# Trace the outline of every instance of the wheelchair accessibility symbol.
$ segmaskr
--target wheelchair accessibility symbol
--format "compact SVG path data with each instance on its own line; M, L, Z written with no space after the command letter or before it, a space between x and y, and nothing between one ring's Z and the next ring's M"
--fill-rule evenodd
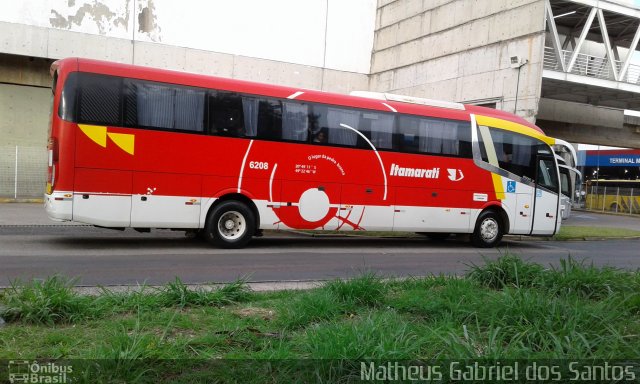
M506 192L509 193L515 193L516 191L516 182L514 181L508 181L507 184L507 188Z

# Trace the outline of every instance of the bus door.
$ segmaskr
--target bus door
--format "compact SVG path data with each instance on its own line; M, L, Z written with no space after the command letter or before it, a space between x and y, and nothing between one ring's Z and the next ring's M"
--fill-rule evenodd
M507 193L511 192L516 194L516 203L514 215L513 217L515 218L512 230L512 233L517 234L529 234L531 231L531 223L533 216L534 209L533 208L533 197L535 192L533 187L524 183L518 183L515 181L507 181ZM510 191L510 185L517 189L514 191Z
M537 155L536 160L536 164L535 193L533 199L533 204L534 210L531 231L531 235L545 235L554 234L557 228L559 209L559 184L557 166L556 161L553 155Z

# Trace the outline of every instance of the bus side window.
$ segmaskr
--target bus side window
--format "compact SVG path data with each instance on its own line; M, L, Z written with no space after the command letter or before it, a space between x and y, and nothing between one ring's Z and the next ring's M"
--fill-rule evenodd
M122 83L121 78L85 73L80 76L79 83L78 112L78 123L116 126L120 126L121 87Z
M174 129L183 131L204 132L205 115L204 110L206 93L205 90L188 87L177 87L175 91L175 99L174 103L175 113Z
M437 155L445 155L465 157L471 157L471 127L469 123L436 118L424 118L405 116L399 117L398 132L400 139L396 139L396 145L400 151L407 152L416 152Z
M155 129L166 129L199 132L204 132L204 108L206 91L196 88L176 86L167 84L135 80L125 80L124 87L124 125L130 127L143 127Z
M561 193L566 196L572 198L571 185L571 177L570 172L566 169L561 167L560 172L560 185Z
M402 152L414 153L419 152L419 121L417 117L405 116L400 116L397 128L396 139L394 139L396 149Z
M552 191L557 192L558 188L558 182L557 175L555 171L555 165L552 159L538 159L538 174L537 183L541 186L546 188Z
M499 167L512 173L518 176L522 176L534 180L536 173L536 155L539 153L545 153L546 146L543 142L531 137L517 133L489 127L487 135L487 127L480 127L481 134L481 144L485 144L482 140L491 139L493 149L495 154L485 152L488 156L490 163L496 162ZM483 147L485 145L481 145L481 152ZM496 160L492 161L493 156Z
M311 142L321 144L332 144L342 146L356 147L358 140L359 134L351 129L359 129L361 111L322 105L313 105L313 113L310 117L311 135Z
M258 106L257 137L268 140L274 140L278 141L283 138L282 131L282 104L279 100L271 99L261 99Z
M309 128L309 107L307 104L285 101L283 103L282 126L282 139L289 141L305 142L308 140Z
M77 92L78 94L77 86L79 74L77 72L73 72L68 75L63 87L62 93L59 104L58 115L61 119L72 122L77 122L76 107L77 105L76 100Z
M246 136L245 127L243 100L241 96L235 93L218 91L209 91L208 118L208 132L211 134L234 137L242 137Z
M368 112L364 112L361 121L361 131L377 149L393 149L393 133L395 120L395 116L388 114ZM370 149L369 145L364 143L360 143L363 139L359 137L358 147Z
M487 153L487 149L486 149L484 141L482 135L478 135L479 143L480 154L481 160L488 163L489 161Z
M458 125L456 135L458 147L458 155L462 157L468 158L472 158L473 154L472 153L471 124L466 122L459 122Z
M360 111L343 108L328 107L326 117L327 124L328 142L330 144L335 144L345 146L355 147L356 146L359 135L351 129L359 129Z

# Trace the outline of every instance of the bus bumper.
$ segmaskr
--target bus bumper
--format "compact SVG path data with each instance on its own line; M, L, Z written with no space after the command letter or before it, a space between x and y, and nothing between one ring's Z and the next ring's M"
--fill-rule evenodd
M53 192L50 194L45 194L44 199L46 212L50 219L57 221L72 221L73 194L69 192Z

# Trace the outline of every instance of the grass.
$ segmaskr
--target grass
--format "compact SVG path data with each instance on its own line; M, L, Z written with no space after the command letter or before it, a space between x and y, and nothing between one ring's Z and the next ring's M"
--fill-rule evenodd
M640 231L633 230L629 229L608 227L578 226L569 226L563 225L558 233L553 238L557 240L576 240L574 239L582 240L586 238L615 238L636 237L640 237Z
M160 288L143 287L139 290L123 293L104 292L94 297L77 295L71 287L73 282L58 276L42 281L17 283L0 294L1 316L9 322L0 331L0 359L66 358L99 359L99 365L85 359L86 366L77 369L80 382L346 382L358 377L359 367L352 359L412 360L417 359L628 359L640 356L640 273L599 267L569 258L554 267L547 267L508 254L471 267L463 277L439 276L388 281L372 273L364 273L352 280L333 280L313 290L252 293L241 280L212 291L189 288L178 279Z
M96 297L79 295L73 288L75 280L58 276L54 276L43 280L34 280L28 283L16 281L0 295L0 316L10 322L21 322L29 324L47 325L76 323L83 320L97 319L133 311L152 311L164 308L195 306L221 306L249 300L253 295L243 280L237 280L216 290L190 289L178 279L159 288L151 288L142 286L140 290L122 293L116 293L103 289L102 294Z

